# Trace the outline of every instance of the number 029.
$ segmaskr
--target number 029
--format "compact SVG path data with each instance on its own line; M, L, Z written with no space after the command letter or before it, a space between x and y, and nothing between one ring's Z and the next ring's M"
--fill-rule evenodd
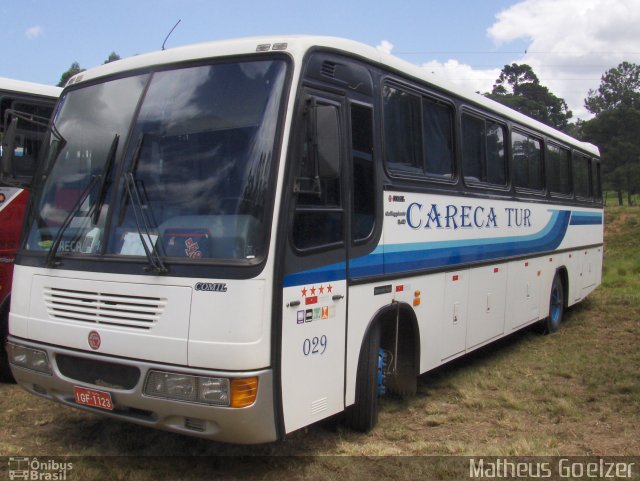
M327 339L326 335L323 335L319 337L308 338L304 340L303 347L303 354L306 356L317 354L322 355L326 351L327 345Z

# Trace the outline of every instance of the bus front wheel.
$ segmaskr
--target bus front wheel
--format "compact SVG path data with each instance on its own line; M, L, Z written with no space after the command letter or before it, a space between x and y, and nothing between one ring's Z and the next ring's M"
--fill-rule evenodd
M378 417L378 379L380 342L381 336L380 323L375 323L370 329L361 351L358 365L358 369L356 379L356 389L355 404L347 408L346 413L346 423L348 427L356 431L367 432L373 428L377 423Z

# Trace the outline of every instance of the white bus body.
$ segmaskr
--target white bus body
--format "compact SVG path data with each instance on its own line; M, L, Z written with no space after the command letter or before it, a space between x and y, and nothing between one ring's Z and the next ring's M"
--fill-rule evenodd
M541 322L551 331L557 328L565 308L585 298L601 281L603 229L598 150L478 95L460 91L415 67L360 44L333 38L289 37L246 39L184 47L113 62L73 77L62 95L54 122L60 135L50 138L51 169L36 190L15 271L8 350L16 380L28 391L58 402L152 427L234 443L268 442L346 409L349 425L367 431L377 422L377 395L385 390L414 393L418 375L532 323ZM433 168L434 149L450 160ZM413 143L402 137L416 125L420 125ZM84 119L82 142L73 119ZM552 173L559 171L572 176L559 183Z

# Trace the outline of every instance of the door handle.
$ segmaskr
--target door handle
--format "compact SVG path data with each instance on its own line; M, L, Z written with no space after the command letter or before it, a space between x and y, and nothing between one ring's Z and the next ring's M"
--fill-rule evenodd
M344 298L344 295L338 294L332 296L332 300L336 301L340 300Z
M287 304L287 307L296 307L300 305L301 304L299 300L294 300L296 301L292 301Z

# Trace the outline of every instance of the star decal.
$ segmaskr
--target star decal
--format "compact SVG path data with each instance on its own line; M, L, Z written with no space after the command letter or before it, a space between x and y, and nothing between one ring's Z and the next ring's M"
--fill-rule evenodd
M301 291L303 297L306 297L307 295L307 290L305 286Z
M330 283L327 287L328 293L332 293L332 290L333 288Z

